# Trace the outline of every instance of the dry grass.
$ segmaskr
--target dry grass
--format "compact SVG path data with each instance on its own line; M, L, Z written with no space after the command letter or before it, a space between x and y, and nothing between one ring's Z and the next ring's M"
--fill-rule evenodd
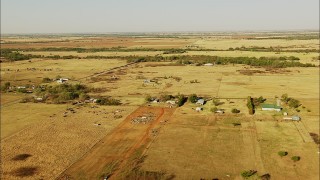
M179 93L187 95L194 93L204 97L219 97L222 104L217 107L225 110L225 114L214 114L209 110L215 106L210 101L205 104L202 112L195 112L196 105L189 102L175 111L173 116L165 116L166 123L161 128L157 137L141 153L147 157L139 165L139 169L126 174L121 171L117 174L133 178L144 178L163 177L163 172L179 179L220 178L241 179L240 173L244 170L257 170L259 175L269 173L273 179L317 179L319 174L318 153L318 145L314 142L305 141L305 136L297 129L297 125L289 121L280 121L282 117L281 113L267 112L257 109L254 116L249 116L245 98L249 96L256 97L263 96L270 103L275 102L275 96L279 97L285 93L301 102L305 108L299 107L300 112L284 107L290 116L296 114L302 117L301 125L315 140L319 127L319 68L291 68L272 70L261 68L254 68L242 65L229 65L208 67L202 66L174 66L164 63L154 63L143 63L99 76L81 79L81 83L97 88L93 95L112 96L120 100L124 106L91 108L90 106L75 108L76 113L70 113L63 117L63 113L69 105L35 104L31 103L21 104L14 102L25 95L9 93L1 94L1 138L2 174L4 179L52 179L56 177L86 153L100 140L112 138L106 135L125 119L136 107L144 104L146 95L158 96L165 93L175 95ZM226 49L230 47L253 46L284 46L288 49L304 48L309 49L316 48L318 42L311 40L252 40L217 38L201 39L194 37L187 39L159 38L128 38L104 37L88 38L71 37L59 39L50 38L26 39L6 38L2 41L15 42L1 47L25 48L60 47L75 47L94 48L122 46L132 48L137 47L176 48L194 45L206 48ZM126 64L126 61L89 59L87 60L37 60L1 63L1 78L3 82L9 81L13 85L39 84L44 77L55 78L58 74L75 80ZM139 144L135 146L132 137L139 143L146 131L147 127L134 127L130 124L118 132L116 141L110 141L111 146L104 146L103 154L114 155L113 159L99 159L109 163L100 165L105 176L114 173L119 166L124 170L131 170L134 166L127 168L126 165L131 165L127 158L134 158L133 154ZM189 55L248 56L297 56L304 62L319 63L311 60L317 53L289 53L222 51L188 51ZM87 53L65 52L31 52L40 54L77 55L85 56L90 55L155 55L163 52L139 52L109 52ZM75 177L79 179L88 175L75 167ZM276 153L282 149L289 153L288 157L280 158ZM239 109L240 113L235 115L230 112L233 107ZM301 160L295 163L289 157L300 156ZM158 82L144 83L145 79L154 79ZM116 157L125 154L125 159L121 161ZM152 106L162 107L167 105L154 103ZM27 68L36 68L36 71L27 71ZM196 78L199 83L189 83ZM114 74L118 79L111 79ZM132 153L127 153L132 146ZM44 69L53 69L45 72Z
M127 107L123 106L119 107L103 107L97 108L83 107L79 109L75 108L76 113L72 114L67 114L67 117L63 117L63 112L58 113L50 118L48 113L44 115L51 108L46 105L47 109L40 109L34 104L30 104L34 109L38 109L43 113L37 115L31 116L28 121L33 122L29 127L1 141L2 171L2 177L5 179L14 179L27 170L15 170L21 167L31 167L36 165L37 169L32 176L26 176L27 179L53 179L65 170L69 166L85 154L94 145L105 136L129 114L137 107ZM21 161L11 160L16 158L18 154L28 154L33 155ZM6 132L6 126L1 125L2 132ZM121 115L123 118L114 118L115 115ZM13 118L17 116L10 114ZM20 125L17 121L16 125Z

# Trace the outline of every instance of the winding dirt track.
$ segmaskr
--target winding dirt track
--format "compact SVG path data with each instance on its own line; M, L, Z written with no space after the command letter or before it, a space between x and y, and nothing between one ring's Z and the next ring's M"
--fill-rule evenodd
M81 178L90 179L101 179L101 176L110 164L116 163L117 165L114 172L112 174L111 179L115 179L125 166L127 164L128 160L138 149L151 142L149 136L150 136L150 132L155 126L159 124L161 120L167 120L173 113L175 109L173 108L151 107L140 107L131 114L109 134L100 141L86 154L79 160L69 167L58 179L77 179ZM149 112L153 113L155 116L154 120L149 123L145 124L137 124L135 125L131 123L132 119L145 113L149 113Z

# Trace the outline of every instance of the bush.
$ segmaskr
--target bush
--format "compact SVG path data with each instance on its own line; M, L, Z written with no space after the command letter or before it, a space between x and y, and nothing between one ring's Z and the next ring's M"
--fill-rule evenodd
M11 85L11 83L10 82L6 82L2 87L1 85L1 90L4 91L8 90Z
M105 97L97 99L96 103L100 105L120 105L120 103L121 105L120 100L114 99L110 97Z
M42 83L49 83L53 80L47 77L45 77L44 79L43 77Z
M220 100L215 98L212 100L212 101L215 106L219 106L220 105L224 103L220 103Z
M294 156L290 158L295 162L299 161L301 159L300 156Z
M211 112L215 112L219 109L216 107L214 107L210 109Z
M279 151L278 154L279 156L283 157L289 154L287 153L289 152L283 151Z
M259 177L261 178L259 179L264 180L270 180L271 179L271 175L269 174L265 174Z
M234 108L230 111L233 113L240 113L240 110Z
M291 98L290 99L288 102L289 107L294 108L296 108L300 106L300 102L298 100Z
M247 171L243 171L241 174L242 177L246 178L250 177L258 172L254 170L249 170Z
M148 102L152 101L152 97L149 95L148 95L145 97L145 101Z
M189 96L189 101L192 103L196 103L198 99L197 95L195 94L193 94Z

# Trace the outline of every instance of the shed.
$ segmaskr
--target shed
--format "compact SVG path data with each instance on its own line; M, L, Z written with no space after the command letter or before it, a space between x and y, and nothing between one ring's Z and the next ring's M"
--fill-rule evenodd
M217 113L223 114L224 112L224 110L223 109L219 109L214 112Z
M284 112L283 115L286 116L289 114L286 112Z
M169 104L175 105L177 103L173 100L169 100L167 101L165 102Z
M292 115L292 120L296 121L300 121L301 119L299 116L295 115L293 117Z
M261 105L262 109L262 110L271 111L276 111L280 112L282 108L279 106L272 104L263 104Z
M204 109L200 107L196 107L196 111L198 111L198 112L203 110Z
M208 63L204 64L204 66L213 66L213 64L211 63Z
M196 104L203 105L204 105L205 101L205 100L201 98L202 99L198 99L196 103Z

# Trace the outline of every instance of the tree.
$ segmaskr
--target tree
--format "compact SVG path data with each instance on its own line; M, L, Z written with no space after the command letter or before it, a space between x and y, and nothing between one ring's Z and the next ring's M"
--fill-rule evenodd
M213 98L213 100L212 101L215 106L219 106L221 104L219 99Z
M295 162L300 160L301 159L300 156L294 156L290 158Z
M4 86L1 87L1 90L4 91L8 90L11 85L11 83L10 82L6 82L4 85Z
M148 102L152 101L152 97L149 95L148 95L145 97L145 101Z
M285 151L279 151L278 154L279 156L283 157L287 155L289 153Z
M300 106L300 102L298 100L291 98L290 99L288 102L289 107L294 108L296 108Z
M178 95L178 103L177 103L179 107L183 106L186 101L187 101L187 97L186 97L183 95Z
M195 94L193 94L189 96L189 101L192 103L196 103L198 99L197 95Z
M286 104L288 101L288 94L286 93L281 96L281 101L285 102Z

